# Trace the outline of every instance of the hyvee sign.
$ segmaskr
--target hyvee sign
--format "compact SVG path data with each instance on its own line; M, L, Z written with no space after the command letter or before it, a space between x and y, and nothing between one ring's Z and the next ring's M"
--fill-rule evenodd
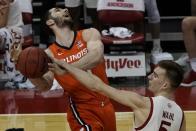
M106 55L105 57L105 61L107 76L110 77L115 77L132 76L144 76L146 75L145 60L145 55L142 53L138 54L123 56L116 56Z

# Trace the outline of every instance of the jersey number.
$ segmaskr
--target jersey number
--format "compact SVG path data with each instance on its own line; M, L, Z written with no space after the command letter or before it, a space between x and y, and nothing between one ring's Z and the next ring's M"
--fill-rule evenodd
M161 124L159 130L160 131L166 131L168 130L164 127L170 127L171 125L171 123L166 121L163 121L162 119Z

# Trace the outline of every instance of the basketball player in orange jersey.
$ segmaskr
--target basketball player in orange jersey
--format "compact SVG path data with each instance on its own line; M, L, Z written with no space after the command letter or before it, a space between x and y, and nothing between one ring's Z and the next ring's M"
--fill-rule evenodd
M120 90L113 88L105 83L92 73L88 73L84 71L69 65L59 60L55 60L56 64L49 64L51 70L57 70L56 65L60 66L70 73L78 80L84 85L90 89L99 93L103 93L104 94L112 99L133 109L134 115L134 131L185 131L185 121L184 114L181 108L172 100L175 89L179 86L183 78L183 70L179 65L172 61L167 60L161 61L155 69L153 73L148 76L149 84L149 90L154 93L155 97L145 97L133 92Z
M108 83L107 78L105 71L105 64L103 54L103 45L100 39L100 35L97 30L92 28L83 30L77 31L72 30L73 22L71 18L67 9L55 8L51 8L48 12L46 16L46 23L50 29L55 33L56 41L45 51L51 58L55 58L61 60L74 66L81 69L90 71L101 79L106 83ZM32 83L38 88L43 90L47 90L51 88L52 82L54 77L62 87L68 92L69 96L69 106L67 114L68 121L72 131L116 131L115 115L113 107L108 97L98 93L92 92L77 80L70 74L65 72L64 70L57 66L58 70L54 70L50 71L40 78L31 79Z

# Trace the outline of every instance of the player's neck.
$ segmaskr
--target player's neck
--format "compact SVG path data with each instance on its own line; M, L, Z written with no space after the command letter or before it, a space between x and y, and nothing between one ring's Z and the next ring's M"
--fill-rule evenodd
M154 95L157 96L162 96L172 100L174 99L174 96L172 91L164 91L160 92Z
M63 46L70 47L73 41L74 37L74 31L70 29L61 28L63 29L58 28L54 30L54 33L56 37L56 41Z

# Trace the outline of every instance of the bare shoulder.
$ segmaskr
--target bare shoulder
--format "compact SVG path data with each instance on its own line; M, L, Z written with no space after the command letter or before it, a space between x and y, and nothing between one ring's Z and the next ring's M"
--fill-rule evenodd
M97 29L93 28L88 28L90 29L86 29L82 32L82 36L84 40L88 42L88 41L93 40L100 40L101 36L100 33Z

